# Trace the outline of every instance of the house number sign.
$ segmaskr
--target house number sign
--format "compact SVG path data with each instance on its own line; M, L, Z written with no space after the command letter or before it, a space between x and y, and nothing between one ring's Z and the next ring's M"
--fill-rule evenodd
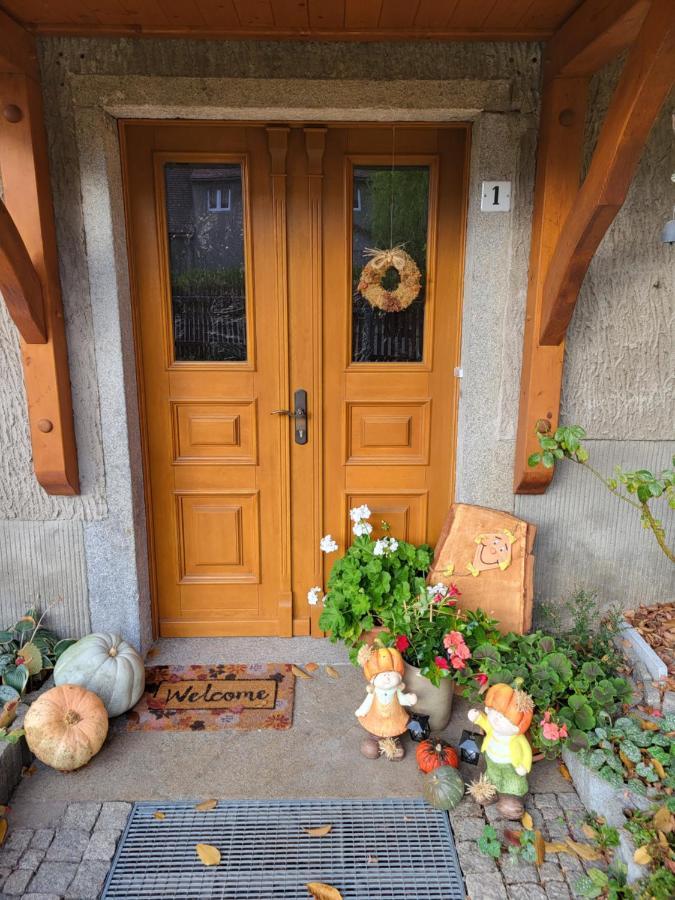
M510 211L511 205L511 181L483 181L481 187L481 211L494 212L503 212Z

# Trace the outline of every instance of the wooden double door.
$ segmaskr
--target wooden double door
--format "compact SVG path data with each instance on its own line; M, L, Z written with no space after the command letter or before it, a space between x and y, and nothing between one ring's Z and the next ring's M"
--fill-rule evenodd
M318 634L318 609L307 603L308 588L325 583L333 559L319 552L320 536L330 532L343 550L350 537L349 508L367 502L377 534L385 520L395 536L417 542L435 540L453 494L458 386L452 370L458 366L469 126L309 127L130 121L120 124L145 458L146 491L157 626L163 636ZM372 251L402 245L422 275L418 296L402 310L383 310L360 295L359 279ZM394 293L399 280L394 267L381 274L383 287Z

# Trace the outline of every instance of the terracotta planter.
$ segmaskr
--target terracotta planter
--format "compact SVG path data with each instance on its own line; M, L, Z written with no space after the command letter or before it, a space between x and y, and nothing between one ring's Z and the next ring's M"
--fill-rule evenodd
M439 732L448 725L451 715L453 698L454 682L451 678L442 679L439 687L434 686L428 679L421 675L418 668L405 663L405 673L404 678L407 691L416 693L419 701L411 709L417 713L429 715L432 732Z
M360 637L360 641L368 644L369 646L373 644L374 640L383 632L388 630L385 626L381 625L376 625L371 629L362 633Z

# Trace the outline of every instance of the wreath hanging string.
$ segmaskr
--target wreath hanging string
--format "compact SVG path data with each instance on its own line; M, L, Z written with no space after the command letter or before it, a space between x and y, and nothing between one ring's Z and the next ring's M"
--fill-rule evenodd
M359 293L374 307L387 312L398 312L407 308L419 295L421 288L421 273L413 258L399 245L388 250L366 249L364 255L372 257L362 270L358 287ZM383 277L392 267L397 271L400 279L397 287L389 290L385 289L382 284Z

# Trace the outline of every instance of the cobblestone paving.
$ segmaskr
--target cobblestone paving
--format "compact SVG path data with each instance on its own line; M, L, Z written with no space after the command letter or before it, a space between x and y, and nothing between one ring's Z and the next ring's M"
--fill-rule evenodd
M118 842L132 806L124 802L80 802L67 805L57 827L12 828L0 853L0 899L22 897L26 900L95 900L100 894ZM574 884L585 871L580 860L567 854L548 856L541 867L519 863L514 865L507 856L498 862L479 853L475 844L487 821L499 830L508 823L499 819L493 806L483 809L467 798L450 816L469 898L473 900L570 900L575 897ZM586 840L578 827L585 811L571 785L566 784L564 792L536 791L530 795L527 805L536 827L540 829L546 839L560 840L568 836L578 840Z
M519 828L518 823L510 823L500 818L494 806L483 808L466 798L450 816L461 866L464 874L467 896L472 900L568 900L578 897L574 886L585 871L585 864L576 857L565 853L548 855L541 867L513 861L504 853L499 861L479 854L476 841L486 823L492 824L500 835L504 827ZM561 841L568 837L581 842L588 842L580 827L586 811L571 785L566 785L566 790L558 793L544 791L531 793L526 803L526 807L533 819L534 827L540 830L546 840ZM599 863L592 863L590 867L599 867Z

